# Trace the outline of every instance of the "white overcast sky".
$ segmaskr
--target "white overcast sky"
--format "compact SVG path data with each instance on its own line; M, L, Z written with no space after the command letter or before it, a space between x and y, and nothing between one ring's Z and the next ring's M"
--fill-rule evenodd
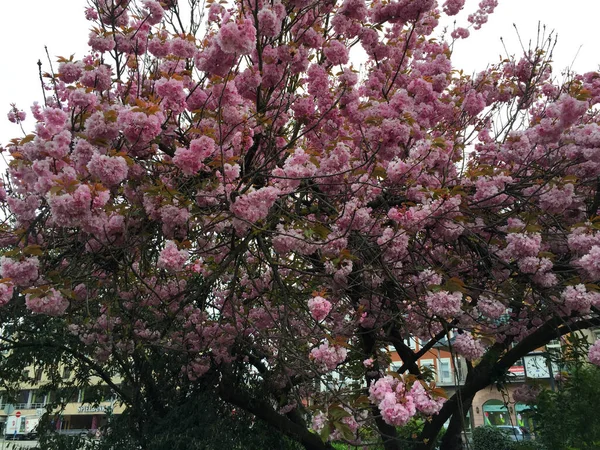
M73 53L79 59L85 54L89 25L82 14L87 0L25 0L13 1L3 0L0 9L0 59L2 66L0 73L0 144L6 144L10 138L22 135L18 126L8 122L6 115L13 101L29 114L24 126L29 132L33 126L29 107L34 101L42 101L42 95L38 75L37 60L42 59L45 71L49 68L44 49L46 45L54 64L57 56L68 56ZM597 22L600 12L600 0L499 0L499 5L487 24L480 31L474 31L469 39L458 42L455 48L453 62L455 68L462 68L468 73L485 68L487 64L497 62L501 55L506 55L499 38L504 38L509 53L519 54L520 46L512 23L516 24L524 44L535 39L539 22L558 32L558 42L554 56L556 73L572 64L576 73L597 70L600 63L600 47L598 43ZM467 0L465 12L474 11L479 0ZM464 19L458 17L458 25L464 25Z

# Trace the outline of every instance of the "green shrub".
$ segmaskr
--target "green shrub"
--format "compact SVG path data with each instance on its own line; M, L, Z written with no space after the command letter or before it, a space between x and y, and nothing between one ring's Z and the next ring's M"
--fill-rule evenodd
M489 426L481 426L483 427L478 427L473 430L473 450L512 450L513 446L513 443L507 435L502 431L496 428Z
M511 450L546 450L546 447L543 446L541 442L533 440L529 440L531 441L526 441L514 442L511 448Z

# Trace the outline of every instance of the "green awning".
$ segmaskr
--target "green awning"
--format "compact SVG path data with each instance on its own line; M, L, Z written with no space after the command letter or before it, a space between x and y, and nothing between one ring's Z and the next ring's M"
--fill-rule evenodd
M483 411L486 412L505 412L507 413L508 411L505 405L488 405L484 404L483 407Z

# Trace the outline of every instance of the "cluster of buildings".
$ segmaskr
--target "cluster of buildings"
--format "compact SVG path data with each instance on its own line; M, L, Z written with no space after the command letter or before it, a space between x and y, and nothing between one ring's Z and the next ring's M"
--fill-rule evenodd
M477 393L468 414L465 425L467 434L475 427L485 425L498 426L515 425L531 430L533 426L527 405L514 399L514 392L525 384L536 384L554 388L554 378L561 372L558 363L550 363L546 355L550 352L561 352L561 342L555 341L524 357L511 367L508 376L507 382L501 391L493 385ZM94 396L84 389L65 388L61 395L64 408L51 415L51 426L61 433L72 434L92 433L106 424L108 412L120 414L124 408L116 399L109 387L101 385L94 387ZM47 411L47 406L56 403L56 394L46 392L43 388L47 381L43 372L30 367L25 377L31 381L23 384L17 398L10 401L6 393L0 392L0 434L27 434L26 417L32 424ZM418 361L420 367L429 369L434 378L436 385L445 389L449 397L464 383L466 376L466 362L451 352L447 344L439 343L426 352ZM393 347L390 351L391 361L390 370L397 369L403 364ZM600 335L600 329L583 331L590 342L594 342ZM410 338L406 342L413 350L418 351L423 344L418 338ZM67 387L72 377L70 370L64 367L62 375Z
M62 377L65 383L65 387L60 394L62 398L58 399L56 392L48 392L44 387L47 383L46 375L42 370L29 367L23 375L29 381L21 385L17 398L10 399L6 393L0 391L0 435L16 438L23 438L31 434L33 427L29 425L37 422L47 411L47 406L57 404L57 399L65 405L63 409L50 412L50 426L58 432L68 434L87 434L92 433L106 424L108 412L119 414L125 409L117 400L109 387L101 384L87 389L81 389L74 387L68 387L73 375L68 368L63 368ZM90 380L92 386L100 380Z

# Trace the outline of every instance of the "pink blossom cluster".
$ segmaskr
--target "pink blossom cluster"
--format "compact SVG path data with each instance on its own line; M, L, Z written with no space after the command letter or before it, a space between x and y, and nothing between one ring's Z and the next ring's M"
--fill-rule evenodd
M458 14L460 11L464 6L465 0L445 0L443 7L444 12L448 15L451 16Z
M330 371L334 370L337 366L345 360L347 356L347 352L346 348L339 346L330 346L328 341L325 341L318 347L312 349L309 356L322 370Z
M160 112L153 114L147 114L143 112L133 110L128 108L125 108L119 112L118 121L122 129L122 133L129 142L138 146L145 146L158 136L162 130L161 126L164 120L164 115Z
M18 261L11 258L5 257L4 256L0 258L0 275L4 278L9 278L16 286L29 287L39 276L39 261L37 257L30 257L24 258Z
M564 305L571 311L575 311L584 314L589 313L591 306L600 307L600 293L587 290L585 285L581 284L571 286L567 286L560 296L564 302Z
M318 433L322 432L321 431L324 427L327 422L328 421L327 416L324 412L320 411L312 417L311 428Z
M383 420L390 425L397 426L404 426L416 413L416 406L413 397L407 392L406 385L401 381L396 378L389 376L382 377L369 387L369 398L380 410Z
M531 404L536 401L537 397L541 391L541 387L525 384L520 386L513 391L513 401L527 404Z
M432 397L425 389L421 382L417 381L413 385L411 389L410 394L413 398L417 410L426 415L429 416L436 414L440 411L446 399L442 397Z
M259 27L259 31L264 35L268 37L274 37L280 34L282 22L286 15L286 10L284 5L278 0L275 0L270 6L265 5L259 12L257 16Z
M82 184L72 193L57 194L49 193L47 198L52 214L53 219L58 226L69 227L76 227L81 225L88 220L91 214L92 198L92 194L88 185Z
M477 307L481 314L490 319L495 320L500 318L506 311L506 306L498 300L493 299L483 295L479 297L477 303Z
M203 161L208 158L212 157L215 151L215 143L213 139L207 136L201 136L201 137L190 142L189 148L178 148L173 159L173 163L183 171L186 175L196 175L201 169L205 167Z
M99 179L103 184L109 187L119 184L127 177L128 171L128 166L126 160L120 156L116 156L112 157L95 153L90 160L87 166L89 173Z
M142 3L147 10L149 15L145 18L149 25L156 25L161 22L164 14L164 9L158 1L152 0L144 0Z
M559 214L564 212L572 206L575 200L575 186L571 182L561 187L554 186L546 192L540 195L539 202L540 207L548 213Z
M58 75L60 79L66 83L72 83L76 81L80 78L83 73L85 65L80 61L68 61L60 64L58 68L59 73Z
M4 283L0 283L0 307L6 304L12 299L14 288L13 284L9 282L2 282Z
M18 109L17 108L15 104L11 104L11 108L8 114L7 115L9 121L13 123L20 123L25 120L27 114L23 111Z
M475 338L469 333L463 333L458 335L457 335L452 345L458 354L462 355L466 360L471 361L481 358L485 352L485 348L481 341Z
M595 365L600 366L600 340L597 340L589 349L588 355L590 363L594 364Z
M434 398L428 393L420 382L415 382L409 391L406 384L397 378L390 376L386 376L379 379L369 387L369 398L380 410L383 420L390 425L399 426L405 425L418 411L426 415L430 415L437 414L443 405L445 399L441 398Z
M295 252L302 255L309 255L315 252L317 246L306 237L303 230L293 229L285 229L281 223L277 227L278 234L272 238L272 243L276 252L282 255L288 254L291 252Z
M438 291L440 292L428 293L425 299L428 309L434 314L440 317L451 318L459 314L461 310L462 300L462 293L458 292Z
M322 321L328 315L331 310L332 306L330 302L324 298L320 296L315 296L308 301L308 305L311 316L318 322Z
M25 301L27 308L33 312L53 316L60 316L64 314L69 306L69 300L63 296L61 292L53 288L41 296L35 296L32 294L27 294Z
M481 93L473 89L468 92L463 101L463 108L468 114L472 115L476 115L480 113L486 106L486 101L485 96Z
M488 19L488 15L492 13L498 4L498 0L482 0L479 4L479 9L473 14L469 15L468 21L473 24L475 29L480 29L482 25L486 23Z
M540 233L509 233L506 238L507 245L505 249L499 253L507 260L514 260L531 256L537 256L540 251L542 239Z
M245 194L237 198L230 208L233 213L239 218L254 223L267 217L270 209L277 199L280 193L279 189L269 186Z
M189 255L186 250L178 250L177 245L173 240L167 241L164 249L160 253L157 263L157 267L172 272L176 272L181 270L186 262Z
M348 50L344 44L338 40L332 40L327 47L325 47L323 51L327 59L331 64L336 65L341 64L339 65L348 64L349 57Z
M579 259L579 264L589 275L592 279L596 280L600 279L600 245L595 245L591 247L588 253Z
M242 55L249 54L255 49L256 35L256 30L251 20L247 19L244 19L239 22L230 21L222 26L219 31L217 38L218 43L223 52L228 53L236 53Z

